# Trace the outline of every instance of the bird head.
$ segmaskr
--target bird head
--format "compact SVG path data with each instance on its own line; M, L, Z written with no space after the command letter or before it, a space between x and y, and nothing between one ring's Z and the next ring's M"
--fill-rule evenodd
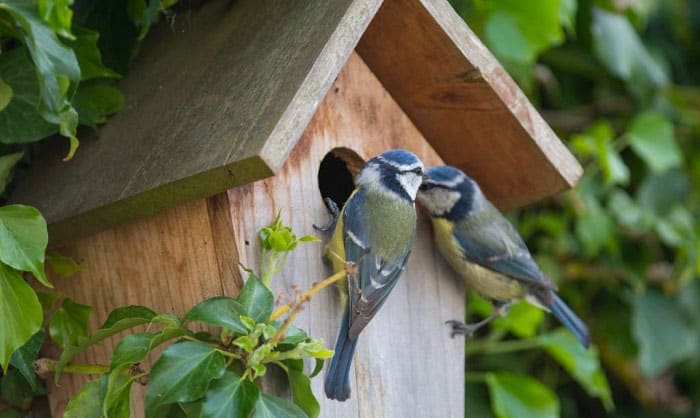
M461 218L471 212L482 195L478 185L462 171L452 166L437 166L429 168L426 172L417 197L418 201L430 212L432 217L442 217L454 220Z
M402 149L391 149L367 161L363 166L356 179L356 185L364 187L369 190L400 197L411 202L415 200L419 188L423 180L423 174L424 166L421 160L413 153Z

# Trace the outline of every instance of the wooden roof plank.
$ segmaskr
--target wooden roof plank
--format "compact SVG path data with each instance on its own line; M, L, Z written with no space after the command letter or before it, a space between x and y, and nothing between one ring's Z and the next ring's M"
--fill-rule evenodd
M356 49L399 104L445 161L463 169L479 181L487 194L503 209L518 207L572 187L583 173L581 167L498 62L445 0L385 0Z
M101 128L98 140L85 139L72 162L62 162L63 149L49 145L11 197L11 201L37 206L48 220L53 242L84 235L144 216L185 201L210 195L272 175L283 163L380 4L381 0L290 1L218 0L204 4L201 9L175 19L176 26L161 25L153 30L122 84L126 98L125 108Z

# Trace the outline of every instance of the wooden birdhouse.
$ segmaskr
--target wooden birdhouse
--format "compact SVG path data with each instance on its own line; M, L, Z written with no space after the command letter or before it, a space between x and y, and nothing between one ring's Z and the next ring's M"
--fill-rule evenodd
M236 295L244 284L239 265L257 267L260 252L257 232L278 214L298 233L322 235L312 228L330 219L321 197L344 200L352 189L352 176L364 160L393 147L414 151L428 165L447 163L462 168L479 182L487 195L504 210L518 207L572 187L582 169L507 74L445 0L307 0L303 1L213 0L166 25L153 29L123 84L127 105L100 130L99 139L85 139L72 162L61 162L62 151L47 148L10 200L38 207L48 220L51 240L62 252L77 259L84 269L71 279L54 281L60 292L95 307L92 325L96 328L116 306L137 304L181 314L202 299L216 295ZM380 312L362 334L354 363L352 398L342 404L323 397L323 374L312 383L324 417L464 417L464 338L451 339L445 320L464 318L464 288L433 249L429 222L423 217L406 272ZM295 287L303 289L330 274L318 243L295 251L273 286L275 293L291 294ZM326 291L315 296L298 318L298 324L333 348L341 317L336 292ZM64 374L60 386L51 386L49 395L54 416L58 416L84 379ZM86 362L107 363L114 341L108 341L83 355ZM136 388L132 401L133 417L142 416L142 388Z

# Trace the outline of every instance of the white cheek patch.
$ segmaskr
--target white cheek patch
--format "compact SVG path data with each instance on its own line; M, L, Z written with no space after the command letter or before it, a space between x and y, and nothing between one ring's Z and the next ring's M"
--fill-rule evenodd
M398 173L396 176L397 180L412 200L415 200L417 193L422 181L422 178L416 174L412 172L408 172L406 173Z
M429 210L432 215L439 216L443 215L450 211L459 200L461 196L460 192L436 188L432 188L420 193L418 200Z
M374 165L368 165L362 169L357 177L355 182L357 186L363 185L368 186L381 184L381 176L380 171L378 166Z

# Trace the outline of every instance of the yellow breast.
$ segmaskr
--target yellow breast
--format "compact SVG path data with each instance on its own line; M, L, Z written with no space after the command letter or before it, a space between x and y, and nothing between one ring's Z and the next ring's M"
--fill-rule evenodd
M509 300L523 296L523 289L518 281L471 262L466 259L460 246L453 236L453 223L441 218L433 218L433 225L436 245L443 256L457 274L466 280L467 285L485 297L494 300Z

